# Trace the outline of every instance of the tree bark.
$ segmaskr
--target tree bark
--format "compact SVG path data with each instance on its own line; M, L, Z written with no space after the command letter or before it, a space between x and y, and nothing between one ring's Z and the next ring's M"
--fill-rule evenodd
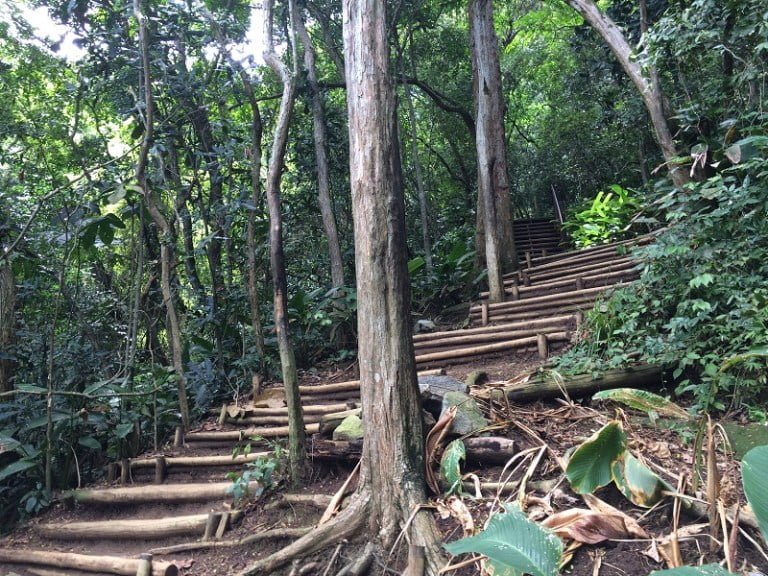
M424 435L410 324L410 297L406 258L405 216L394 88L390 70L384 0L343 0L344 37L350 140L350 168L355 236L358 307L359 358L362 408L366 433L364 438L358 494L368 500L368 526L384 546L389 547L404 527L414 508L425 501L424 462ZM435 574L440 564L436 530L429 516L422 512L416 515L411 526L411 541L428 549L428 574Z
M469 14L476 124L476 144L478 163L478 240L480 236L480 224L481 218L484 235L484 249L491 302L498 302L504 300L503 274L516 266L517 260L513 239L504 129L504 106L501 89L501 78L498 54L498 44L493 25L492 0L471 0L469 7Z
M15 305L16 299L15 280L10 260L0 260L0 355L0 392L7 392L13 389L14 362L13 346L15 342Z
M313 123L313 132L317 174L318 200L328 247L332 286L337 289L345 285L342 254L330 190L327 150L328 146L325 113L323 108L322 97L318 87L315 49L302 17L297 17L297 28L299 36L304 47L304 61L307 72L307 77Z
M279 59L274 51L272 32L272 18L273 0L265 2L266 42L264 59L283 83L283 92L274 134L273 143L268 170L266 192L270 223L270 257L273 279L274 320L280 356L286 400L289 411L289 456L292 481L297 484L301 479L305 462L305 434L295 358L289 335L287 300L287 281L283 245L280 188L288 135L288 130L295 97L297 69L297 52L295 35L296 17L295 0L288 0L290 41L293 54L293 71L289 70Z
M172 359L177 378L178 399L184 431L189 428L189 409L186 392L186 381L183 363L183 353L180 324L176 308L172 283L172 276L175 240L171 226L159 207L155 197L149 186L146 171L149 151L154 138L154 102L151 83L148 31L145 17L142 13L139 0L134 0L134 13L139 25L139 40L141 55L143 94L145 109L145 128L138 162L136 168L136 178L143 195L148 210L161 235L161 286L168 319L168 330L172 351Z
M592 0L566 0L605 41L638 91L648 111L657 141L660 147L670 175L676 187L683 187L690 179L685 169L679 165L677 149L663 109L663 100L658 78L652 67L651 78L646 78L638 61L634 59L632 50L625 36L611 18L602 12Z
M259 357L259 368L252 375L252 384L256 390L260 388L263 375L263 367L265 356L265 346L259 306L259 296L258 292L259 278L259 269L256 254L257 247L256 234L256 211L261 203L261 183L260 179L262 147L263 126L259 106L249 76L239 65L238 70L251 110L251 125L250 129L251 141L250 159L251 203L247 213L246 247L247 255L247 270L246 289L249 303L251 327L254 346Z

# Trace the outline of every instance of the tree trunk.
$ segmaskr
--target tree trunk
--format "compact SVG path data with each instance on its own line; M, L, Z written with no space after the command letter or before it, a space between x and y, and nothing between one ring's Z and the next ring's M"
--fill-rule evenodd
M297 17L297 29L304 48L304 62L306 67L313 122L314 145L316 157L318 196L319 205L328 246L332 285L335 289L345 286L342 255L330 190L327 151L328 146L325 113L323 109L322 96L319 92L315 59L315 50L311 39L307 31L302 17Z
M424 461L424 435L409 318L410 304L404 209L394 89L390 72L384 0L343 0L343 15L350 140L350 166L355 236L358 306L359 361L362 405L366 432L364 440L358 492L369 497L368 526L386 548L392 544L416 506L425 502ZM439 563L436 529L427 514L416 514L411 527L411 543L427 547L429 565L427 573L434 574Z
M498 44L493 25L492 0L471 0L469 8L470 34L471 43L476 126L476 145L478 161L478 208L483 207L477 222L483 221L485 262L488 272L488 281L491 301L498 302L504 300L503 274L516 266L516 255L513 239L504 129L504 106L501 89L501 78L498 54Z
M254 346L259 357L259 363L260 369L252 375L252 384L256 389L260 388L265 355L265 346L262 325L260 316L258 288L259 280L259 269L256 256L257 245L256 236L256 211L261 202L261 187L260 180L263 126L259 108L250 79L245 71L240 66L238 70L252 112L251 125L251 149L250 153L251 201L252 206L248 209L247 218L246 246L247 254L247 280L246 289L248 297L250 312L251 327L253 334Z
M145 127L139 159L136 168L136 178L145 200L147 209L160 233L161 286L168 319L168 336L171 344L173 365L177 376L178 399L184 431L189 428L189 409L186 392L186 381L183 363L183 352L179 319L175 305L175 297L172 287L172 277L175 239L169 222L159 207L156 199L149 186L146 171L149 151L154 139L154 104L151 83L149 44L146 19L141 12L139 0L134 0L134 13L139 25L139 40L141 55L143 92L145 111Z
M609 16L601 12L592 0L567 0L568 4L580 14L587 22L603 39L612 51L622 67L639 92L649 114L656 138L667 164L668 169L675 186L681 187L690 181L688 174L676 159L679 155L663 110L663 102L661 90L656 73L652 68L651 79L644 77L641 65L633 56L632 49L622 32Z
M274 52L272 36L272 16L273 0L265 2L266 44L264 59L280 79L283 85L283 92L274 134L273 143L268 170L266 192L270 223L270 260L273 278L274 320L281 362L286 401L289 411L289 455L292 480L295 484L300 481L305 461L305 434L294 352L290 341L287 308L287 281L283 247L280 187L288 136L288 130L294 102L296 86L297 53L295 37L296 21L296 12L294 0L289 0L290 40L293 53L293 71L289 71Z
M10 261L6 259L0 261L0 355L0 392L7 392L13 389L12 381L14 373L13 347L15 342L15 305L16 299L15 280Z

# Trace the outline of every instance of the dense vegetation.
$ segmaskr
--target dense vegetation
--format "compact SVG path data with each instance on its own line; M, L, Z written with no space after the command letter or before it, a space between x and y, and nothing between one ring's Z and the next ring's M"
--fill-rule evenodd
M131 2L36 0L38 5L76 32L84 56L66 60L56 38L41 39L16 2L3 2L0 23L0 378L0 516L7 517L18 507L29 514L46 505L52 489L75 484L97 474L105 458L121 458L160 442L179 421L177 382L181 380L195 415L280 371L270 295L269 218L256 161L269 156L283 86L275 74L241 48L252 20L262 18L247 2L143 2L150 34L149 58L156 109L147 170L152 199L169 226L163 229L137 181L136 168L146 125L137 24ZM588 337L562 364L572 370L594 370L641 359L669 366L680 392L691 392L703 409L759 397L765 384L765 347L768 343L767 119L765 110L768 23L760 0L617 0L599 3L623 30L643 68L655 70L680 154L677 163L693 180L682 189L670 183L641 98L604 42L566 2L514 0L494 6L506 112L504 123L514 217L553 217L553 192L572 213L574 236L586 243L662 228L658 242L645 250L642 282L603 303L587 325ZM426 1L396 3L390 41L398 84L401 155L405 175L408 242L414 313L435 314L476 294L485 280L475 250L477 174L466 2ZM356 351L354 269L340 5L320 0L299 7L316 55L316 82L302 60L282 182L282 214L291 337L300 366L349 360ZM327 225L320 210L313 107L318 94L324 114L329 189L343 267L342 283L332 277ZM176 369L161 263L170 253L172 302L180 318L183 372ZM287 5L276 4L276 41L284 46L291 38ZM608 192L627 201L601 210ZM644 35L640 4L647 9L650 28ZM291 49L281 55L291 66Z

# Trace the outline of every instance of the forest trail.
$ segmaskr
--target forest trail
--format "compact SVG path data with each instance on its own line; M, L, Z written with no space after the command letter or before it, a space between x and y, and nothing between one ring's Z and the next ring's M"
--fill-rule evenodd
M267 442L287 437L288 414L281 388L269 388L248 403L224 405L209 422L185 435L177 434L174 444L164 451L112 464L107 484L65 493L53 513L41 516L0 541L0 574L45 575L89 573L158 575L218 573L211 565L226 566L221 573L232 571L230 547L247 542L250 534L263 533L263 526L280 524L274 537L294 536L315 522L339 484L330 486L323 495L283 495L267 506L235 503L226 471L242 472L244 465L270 453L242 451L233 458L233 448L247 446L254 436L263 439L252 444L267 449ZM490 305L483 294L471 308L466 328L414 335L417 364L421 377L445 373L445 367L491 362L495 359L530 358L532 352L543 359L572 340L582 315L609 287L634 280L639 274L629 252L634 245L647 242L649 237L573 252L552 253L560 246L539 222L518 229L523 266L504 280L508 301ZM319 433L329 419L360 407L359 381L349 380L300 386L307 433L314 436L309 454L317 461L350 461L359 455L359 444L327 441ZM206 550L207 560L195 561L194 550ZM258 497L261 489L253 482L250 491ZM287 503L289 510L274 511ZM250 546L249 554L259 553ZM284 522L291 515L293 523Z

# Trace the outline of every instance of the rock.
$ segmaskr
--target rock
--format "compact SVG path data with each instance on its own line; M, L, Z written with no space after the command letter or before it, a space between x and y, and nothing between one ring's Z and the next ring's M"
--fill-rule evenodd
M332 438L337 441L351 441L361 439L363 438L363 424L361 419L356 415L350 415L343 420L334 430Z
M475 370L468 375L466 379L466 386L470 387L483 384L489 381L488 375L485 371L479 370Z
M437 376L419 376L418 380L422 401L423 408L430 412L436 417L441 413L443 402L443 398L447 392L459 392L464 393L468 392L468 387L464 384L456 379L449 376L441 375Z
M424 427L425 432L428 432L436 424L436 420L432 413L426 410L422 409L422 416Z
M444 395L441 416L452 406L457 406L458 410L450 430L452 433L460 435L469 434L477 430L488 426L489 422L484 416L476 401L470 396L462 392L448 392Z
M421 319L415 323L413 332L414 334L427 333L434 332L436 329L436 325L432 320Z

